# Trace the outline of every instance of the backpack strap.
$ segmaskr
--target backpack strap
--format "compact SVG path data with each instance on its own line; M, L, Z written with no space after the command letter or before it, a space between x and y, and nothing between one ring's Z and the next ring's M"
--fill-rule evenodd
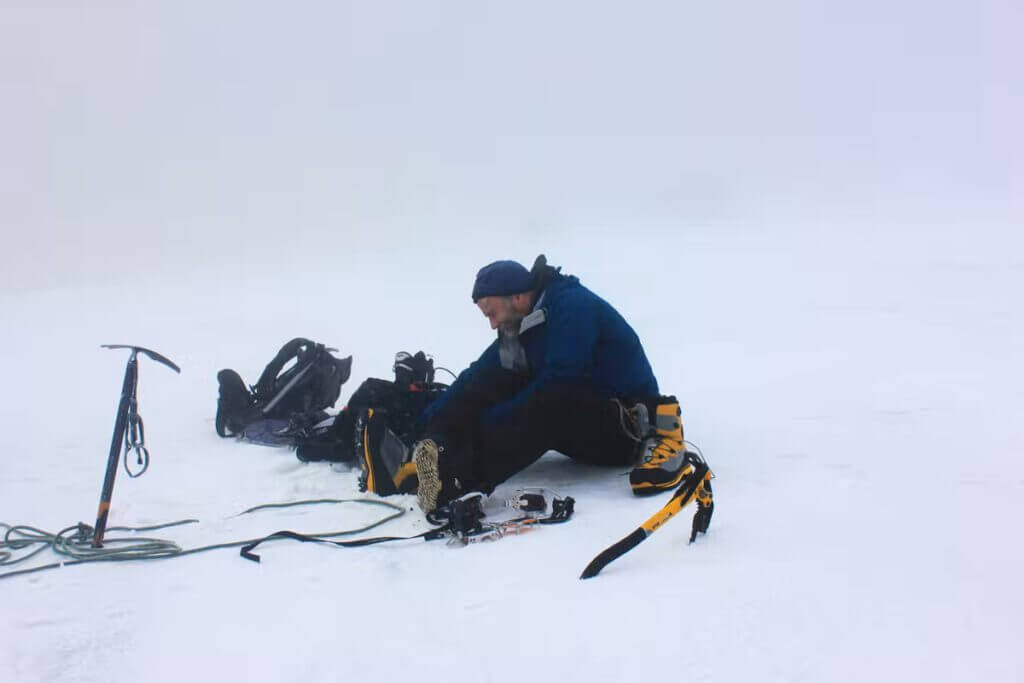
M294 358L299 360L308 353L309 348L317 346L314 342L304 338L295 338L284 345L270 362L266 366L253 389L257 396L266 396L273 391L278 376L285 365Z

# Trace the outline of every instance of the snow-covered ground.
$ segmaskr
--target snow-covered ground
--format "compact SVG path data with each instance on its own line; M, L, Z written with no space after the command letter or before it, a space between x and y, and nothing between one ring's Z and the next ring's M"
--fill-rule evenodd
M872 241L816 244L804 234L660 238L661 249L685 255L685 278L674 269L647 274L648 258L613 265L606 255L628 249L628 242L607 237L599 248L553 243L548 254L612 299L635 322L665 388L681 395L688 435L703 447L716 473L717 511L710 534L689 548L687 514L587 583L576 578L590 557L646 519L661 503L633 499L620 472L583 467L552 454L501 488L546 484L578 499L578 514L570 524L463 550L422 542L344 551L282 542L265 548L261 567L242 561L234 550L161 562L71 568L0 583L5 600L3 680L151 680L236 678L334 680L352 675L401 680L420 668L436 679L472 675L489 681L517 678L523 667L549 675L626 681L642 674L672 675L684 662L689 675L708 680L856 680L875 670L888 680L1018 680L1021 670L1024 554L1017 539L1024 506L1020 340L1024 264L1012 239L975 249L983 235L956 249L940 234ZM63 287L3 298L9 377L3 436L2 520L56 530L77 521L93 522L125 355L98 349L105 342L150 344L183 365L181 377L143 359L139 401L155 461L146 476L117 482L111 522L135 525L199 517L200 528L158 533L187 547L290 529L308 532L352 528L381 513L352 506L230 518L256 503L356 495L356 474L299 462L288 452L219 440L212 428L217 369L231 365L251 379L286 337L309 334L355 354L356 370L343 398L367 375L388 376L393 350L426 348L444 365L463 367L490 336L466 295L478 257L458 256L438 286L434 263L404 264L417 300L437 296L434 306L414 305L395 319L393 293L361 288L371 269L276 277L242 285L243 273L192 274L185 282L146 283L138 290ZM418 534L426 525L408 498L409 514L377 532Z
M592 556L654 513L661 501L633 499L622 472L582 466L551 453L496 492L543 484L577 499L571 523L464 549L419 541L348 550L279 541L262 547L259 566L228 550L162 561L69 567L0 581L0 681L357 680L635 680L645 677L717 681L1019 681L1024 675L1024 556L1019 531L1024 512L1023 240L1019 76L1009 34L1020 11L993 1L970 10L913 3L840 9L828 17L808 5L743 9L753 23L734 26L728 8L691 11L651 2L627 15L575 1L560 10L527 2L515 11L485 4L428 11L416 2L376 11L345 5L314 14L273 15L220 3L199 13L168 2L149 9L2 9L1 67L12 96L0 116L3 248L0 299L5 388L0 408L0 522L56 530L94 518L126 356L98 345L125 342L158 349L183 367L180 377L142 358L138 398L154 463L139 480L118 475L110 524L140 525L195 517L201 524L153 533L188 548L288 529L311 532L355 528L382 514L369 506L341 505L233 516L250 506L302 499L358 497L355 472L298 462L290 452L220 440L213 431L217 370L233 367L251 382L284 340L305 335L355 356L342 401L368 376L389 377L394 352L423 349L456 372L474 359L492 335L468 296L476 269L497 257L530 262L539 251L613 303L638 330L663 389L681 398L688 438L700 444L715 473L716 512L709 535L688 546L688 511L589 582L576 578ZM396 498L409 512L371 534L412 534L428 528L411 498Z

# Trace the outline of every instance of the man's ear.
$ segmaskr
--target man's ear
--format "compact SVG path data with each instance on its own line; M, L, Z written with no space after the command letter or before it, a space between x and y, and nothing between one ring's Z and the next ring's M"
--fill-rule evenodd
M514 302L516 310L522 312L528 311L530 307L531 295L528 291L525 293L520 293L513 295Z

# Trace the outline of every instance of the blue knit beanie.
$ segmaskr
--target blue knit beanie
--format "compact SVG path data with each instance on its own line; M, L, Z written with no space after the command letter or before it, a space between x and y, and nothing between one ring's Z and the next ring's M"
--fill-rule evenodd
M517 262L510 260L500 260L492 263L482 268L477 274L472 293L474 303L482 298L490 296L509 296L529 291L531 287L531 274L524 266Z

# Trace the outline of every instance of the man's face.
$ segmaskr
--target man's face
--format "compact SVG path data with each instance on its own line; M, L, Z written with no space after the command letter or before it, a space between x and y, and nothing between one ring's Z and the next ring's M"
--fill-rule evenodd
M524 313L520 312L517 300L523 298L523 294L509 297L505 296L495 296L483 297L477 301L477 305L490 324L491 329L508 329L517 328L520 320L524 317Z

